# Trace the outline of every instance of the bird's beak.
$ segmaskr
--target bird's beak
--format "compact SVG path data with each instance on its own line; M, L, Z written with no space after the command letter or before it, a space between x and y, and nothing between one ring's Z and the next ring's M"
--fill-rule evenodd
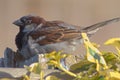
M13 22L14 25L19 26L24 26L24 24L21 20L17 20Z

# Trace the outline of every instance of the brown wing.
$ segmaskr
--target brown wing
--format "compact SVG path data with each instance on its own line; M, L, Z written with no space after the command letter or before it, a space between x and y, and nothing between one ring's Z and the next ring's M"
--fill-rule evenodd
M80 31L75 28L75 26L71 25L67 25L66 23L57 21L53 21L55 22L50 22L44 25L39 29L35 31L30 34L35 41L36 39L36 43L37 42L41 45L49 44L54 43L65 41L70 40L75 38L79 38L80 36Z

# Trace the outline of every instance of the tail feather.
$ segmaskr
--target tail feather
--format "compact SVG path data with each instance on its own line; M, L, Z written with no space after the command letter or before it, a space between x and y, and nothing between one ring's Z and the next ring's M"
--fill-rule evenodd
M119 17L117 18L116 18L105 21L98 23L92 25L84 28L83 27L82 32L85 32L89 34L92 34L99 30L100 28L111 23L117 22L120 21L120 17Z

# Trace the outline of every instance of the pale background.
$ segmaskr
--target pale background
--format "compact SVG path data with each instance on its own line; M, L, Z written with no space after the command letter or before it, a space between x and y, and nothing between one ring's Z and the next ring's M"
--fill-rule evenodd
M14 50L16 50L15 42L14 40L16 35L18 31L18 27L12 24L13 21L24 15L31 14L39 15L47 20L61 20L67 22L71 24L83 26L83 27L86 26L99 22L113 18L118 17L120 17L120 0L0 0L0 56L3 56L3 53L6 47L9 47L13 49ZM120 34L120 22L112 24L111 24L107 26L101 30L97 32L93 37L92 35L91 41L93 41L103 45L102 43L109 39L109 38L116 37L120 37L119 32ZM100 49L104 50L108 50L110 48L106 47L103 47Z

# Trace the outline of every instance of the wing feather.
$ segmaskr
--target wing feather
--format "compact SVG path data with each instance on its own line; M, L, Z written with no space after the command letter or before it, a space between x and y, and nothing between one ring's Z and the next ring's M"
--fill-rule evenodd
M75 28L72 24L69 28L69 25L68 27L66 23L62 22L52 22L48 24L47 22L47 24L42 26L41 28L34 31L29 35L33 37L32 38L36 40L37 39L43 36L46 36L44 38L38 41L37 42L41 45L49 44L54 43L65 41L77 38L81 37L80 36L80 31L76 29Z

